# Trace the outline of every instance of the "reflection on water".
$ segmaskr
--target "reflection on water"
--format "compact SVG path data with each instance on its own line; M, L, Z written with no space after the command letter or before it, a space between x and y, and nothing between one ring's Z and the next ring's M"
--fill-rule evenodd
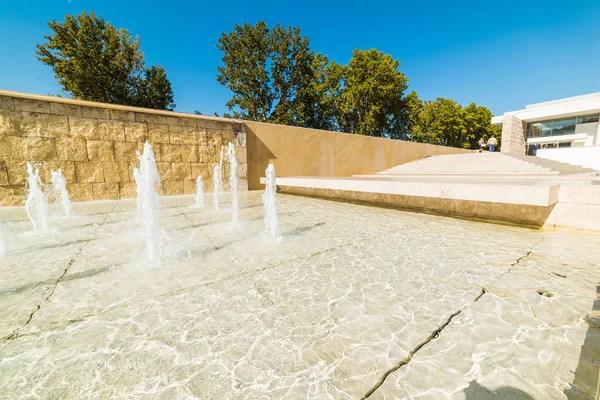
M157 220L170 239L161 249L161 267L149 269L143 263L144 242L134 200L74 204L75 218L59 218L59 205L50 205L50 226L54 233L29 234L32 228L23 208L0 209L0 223L16 238L0 267L0 398L48 397L73 398L312 398L359 399L404 359L409 361L389 374L369 398L514 398L557 399L595 383L584 379L597 349L597 330L593 308L599 278L597 253L600 237L591 233L547 232L291 196L277 195L281 242L265 240L261 193L239 193L239 227L231 225L230 194L225 193L219 210L192 207L195 196L161 197Z

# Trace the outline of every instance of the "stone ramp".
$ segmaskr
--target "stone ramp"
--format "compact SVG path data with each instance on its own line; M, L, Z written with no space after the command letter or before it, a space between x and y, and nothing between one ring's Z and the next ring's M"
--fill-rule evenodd
M406 209L462 217L509 222L529 226L566 227L600 231L600 172L584 168L534 157L505 155L500 153L476 153L468 154L446 155L430 157L402 165L371 175L360 175L346 178L330 177L276 177L276 184L281 192ZM560 196L563 186L565 194L561 203Z
M530 156L515 156L498 153L485 152L481 153L474 152L470 154L458 154L429 157L401 165L379 172L378 175L493 175L505 176L510 175L521 176L544 176L588 173L594 171L583 167Z

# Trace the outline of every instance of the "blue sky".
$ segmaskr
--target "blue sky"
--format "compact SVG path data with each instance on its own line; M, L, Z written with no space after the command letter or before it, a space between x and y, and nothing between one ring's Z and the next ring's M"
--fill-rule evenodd
M0 5L0 88L40 94L59 94L61 90L50 68L35 59L35 41L43 42L43 36L51 32L45 23L51 19L64 20L64 15L92 9L116 26L125 28L139 36L147 65L160 64L164 66L172 83L178 111L191 112L196 109L208 114L225 112L230 92L216 82L216 67L220 62L221 54L215 45L221 32L232 30L234 23L265 21L270 24L297 25L311 40L311 47L342 63L348 62L353 49L376 48L392 55L402 62L401 70L410 78L410 90L415 89L423 99L451 98L464 105L473 102L486 106L496 114L523 107L530 103L600 91L600 0L558 1L410 1L369 2L361 1L248 1L68 0L3 0Z

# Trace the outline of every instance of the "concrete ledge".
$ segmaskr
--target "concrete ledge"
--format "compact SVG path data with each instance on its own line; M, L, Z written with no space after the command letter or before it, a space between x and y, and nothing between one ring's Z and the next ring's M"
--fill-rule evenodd
M463 218L505 222L532 227L542 227L554 206L530 206L513 204L457 200L452 199L411 196L350 191L289 186L282 186L280 192L285 193L365 204L390 207L415 211Z
M342 192L359 192L372 194L397 195L412 197L432 198L462 201L479 202L548 207L558 202L559 186L555 184L541 185L535 185L495 183L491 184L481 183L454 182L373 180L365 179L340 178L291 177L276 178L276 185L288 191L289 187L312 189L321 189ZM264 179L260 180L264 184Z

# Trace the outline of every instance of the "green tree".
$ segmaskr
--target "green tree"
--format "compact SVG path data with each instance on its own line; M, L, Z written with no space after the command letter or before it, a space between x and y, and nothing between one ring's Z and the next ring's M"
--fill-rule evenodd
M76 16L66 15L65 22L52 21L48 23L53 33L44 37L48 41L43 44L36 43L36 57L43 63L52 67L57 79L65 91L75 98L86 100L163 109L174 109L173 94L170 83L163 68L159 66L145 67L138 37L133 38L129 31L116 28L93 12L84 12Z
M466 132L461 105L452 100L442 98L438 98L434 101L428 101L424 102L422 111L418 119L417 125L415 130L414 141L432 144L456 147L463 147L461 141Z
M268 64L270 60L271 48L271 40L267 24L261 21L254 25L246 23L242 25L235 24L233 31L222 34L218 41L217 47L223 52L222 65L217 67L217 81L228 88L233 92L233 96L226 104L231 112L230 116L237 118L248 119L259 121L267 121L270 117L275 96L268 71Z
M478 140L482 137L486 140L493 134L499 136L498 128L491 124L492 113L485 107L472 103L463 108L461 105L450 99L439 98L434 101L426 101L416 120L413 130L412 140L427 143L455 147L476 149Z
M375 49L361 51L357 49L353 53L352 59L342 73L343 85L337 117L341 131L379 137L387 137L401 135L404 129L403 124L405 120L405 109L404 93L408 85L408 78L399 69L401 63L390 55L381 52Z
M316 128L328 128L327 115L331 114L325 110L327 82L325 72L328 64L327 57L310 51L310 40L301 34L301 29L294 27L283 27L278 24L270 30L264 21L253 25L246 23L242 25L236 24L231 32L223 33L218 40L217 47L223 52L222 65L217 67L217 81L232 91L234 96L226 103L232 117Z
M478 149L478 140L482 138L487 141L487 139L493 135L495 135L498 141L498 148L500 144L501 133L499 128L491 124L491 120L493 116L492 112L484 106L478 106L473 102L463 109L463 117L466 133L462 145L463 148Z
M392 127L390 138L404 140L412 140L418 123L419 117L423 111L423 101L419 98L417 93L414 90L403 98L403 105L401 118L397 118L397 126Z

